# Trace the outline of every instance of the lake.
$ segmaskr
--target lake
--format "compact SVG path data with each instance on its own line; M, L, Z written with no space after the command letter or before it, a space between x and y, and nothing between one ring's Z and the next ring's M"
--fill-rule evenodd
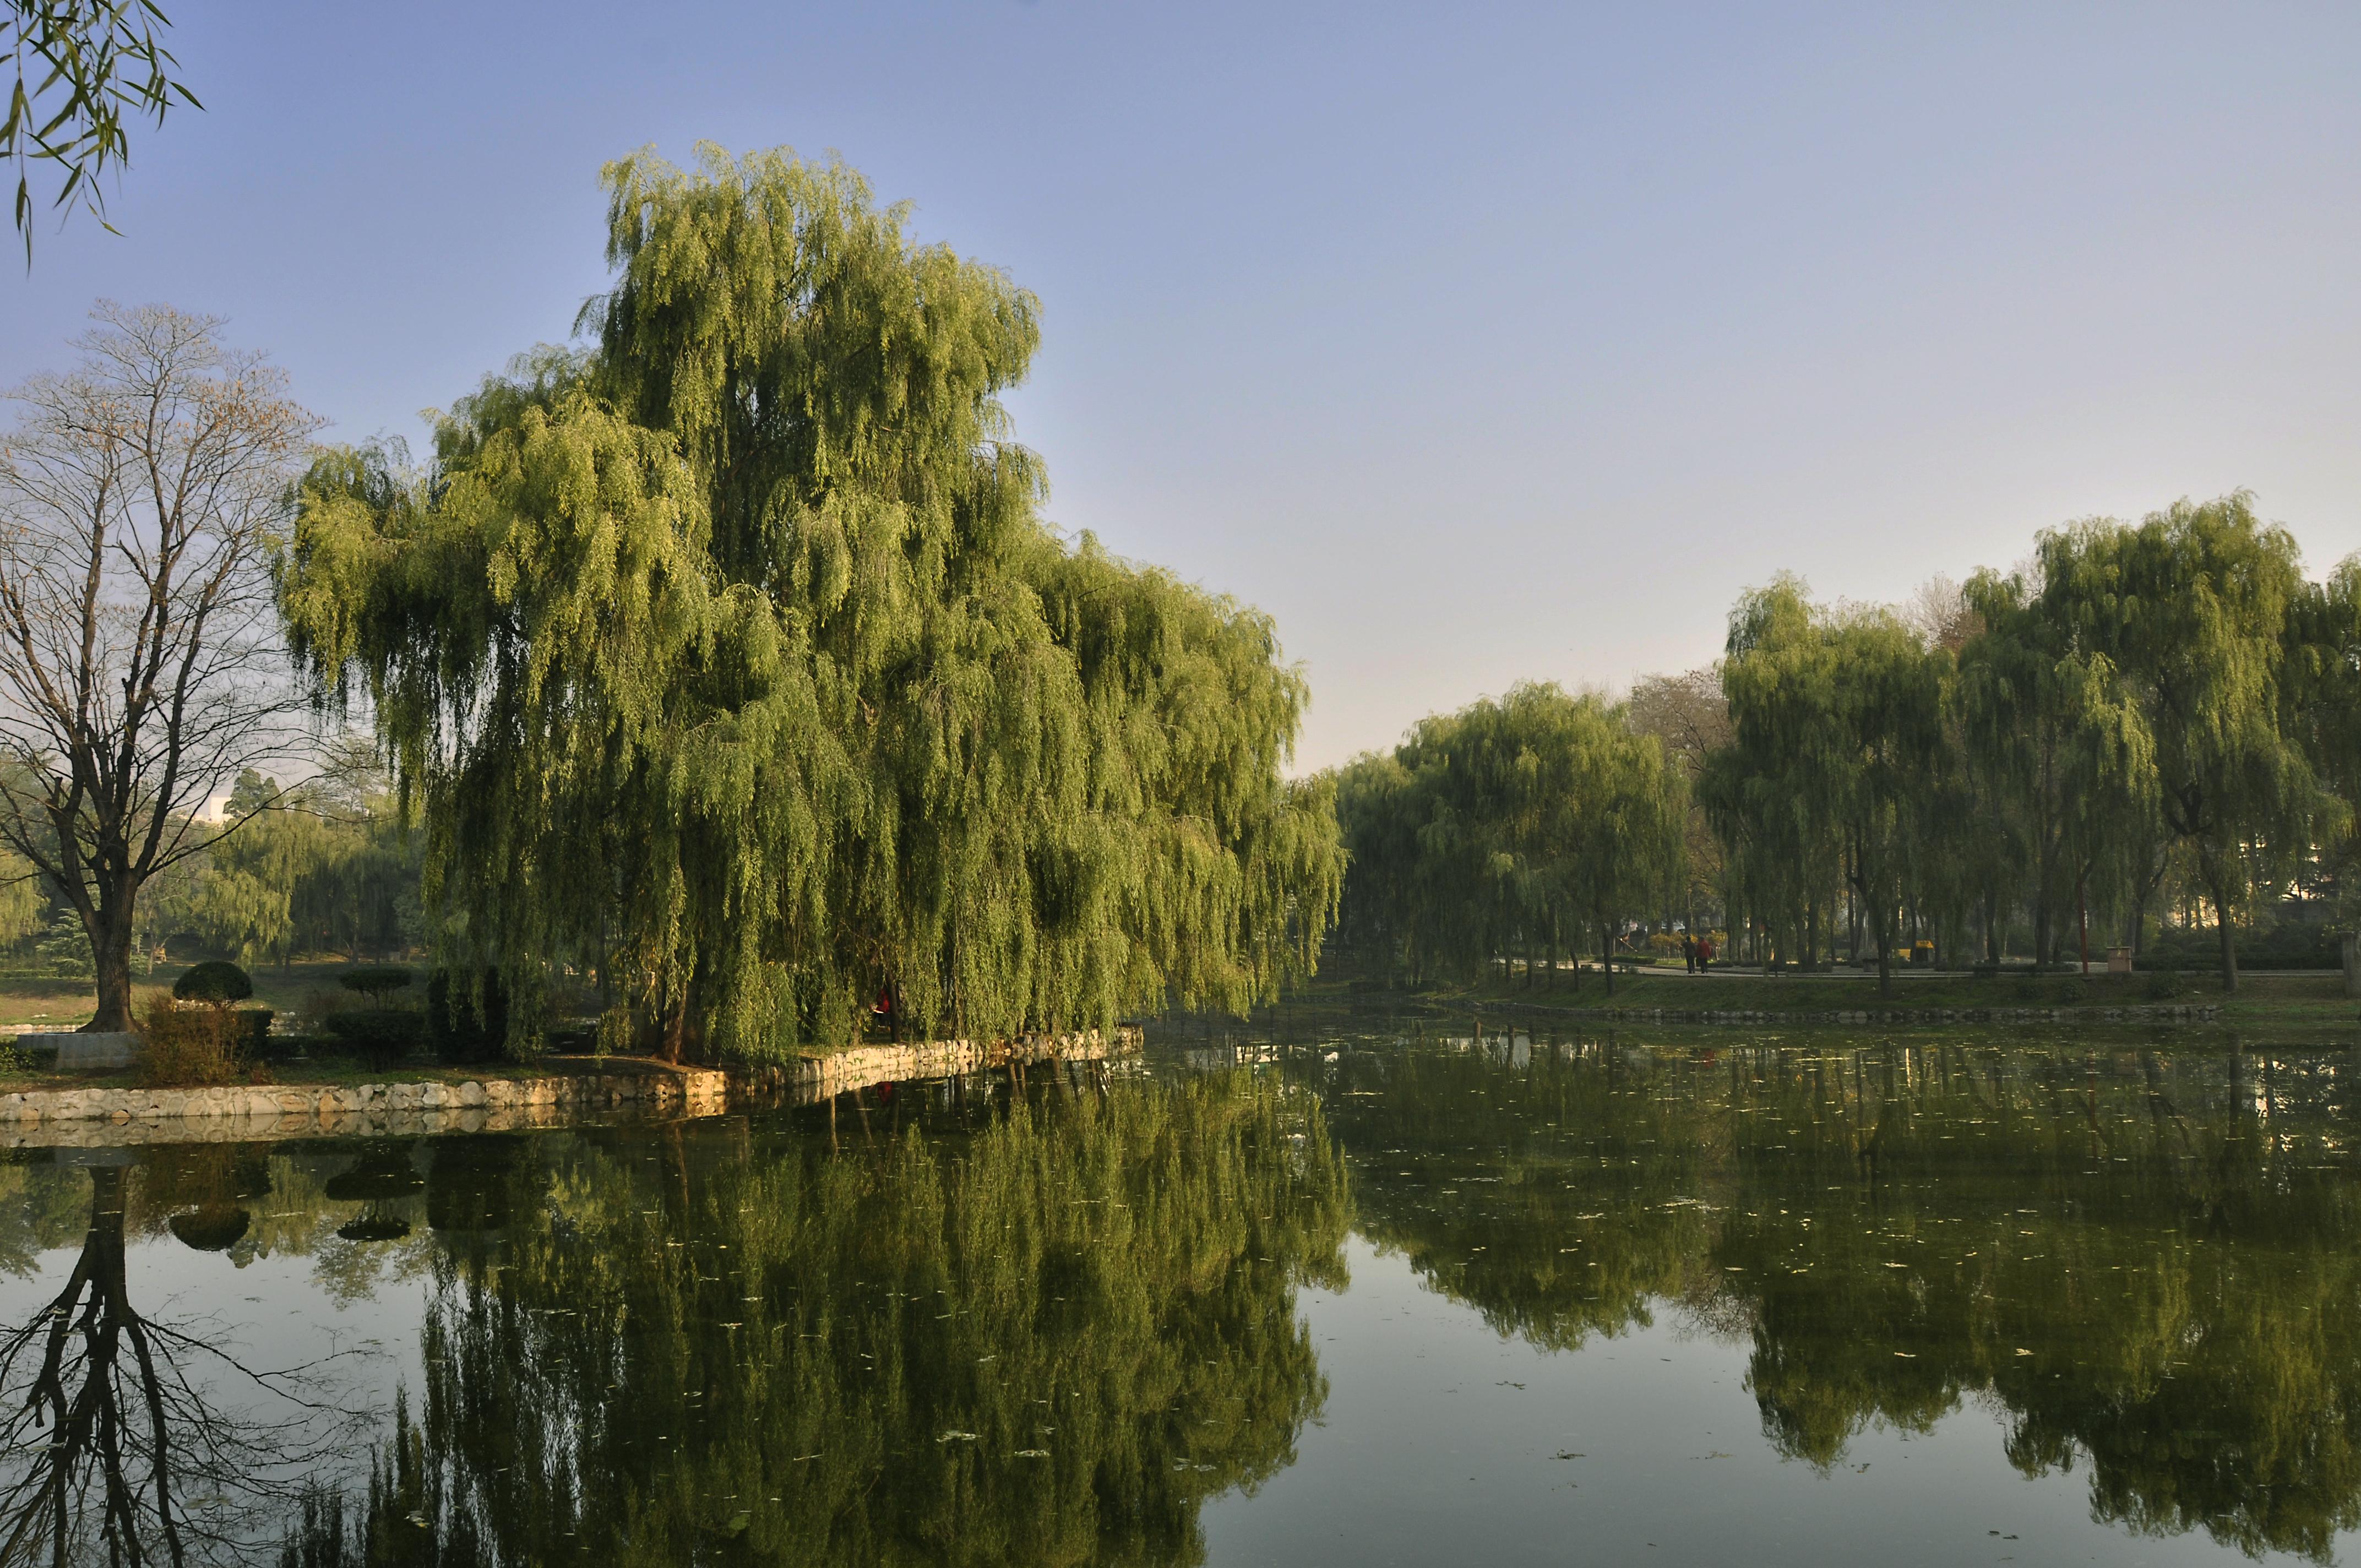
M1431 1024L1358 1037L1157 1039L1144 1061L898 1086L822 1105L470 1136L13 1151L0 1172L0 1562L121 1560L470 1564L2208 1563L2277 1554L2337 1561L2361 1517L2361 1202L2351 1041L2267 1046L2204 1030L2135 1035L1437 1034Z

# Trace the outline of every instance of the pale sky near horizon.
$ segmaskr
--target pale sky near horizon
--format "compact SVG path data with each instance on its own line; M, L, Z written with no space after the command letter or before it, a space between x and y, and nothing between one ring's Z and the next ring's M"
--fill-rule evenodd
M233 342L270 351L338 438L405 435L520 348L566 338L583 299L604 287L599 162L644 144L685 161L697 140L843 154L886 199L915 203L914 232L1003 268L1042 299L1045 338L1031 383L1010 400L1019 437L1047 458L1053 521L1269 610L1314 691L1299 767L1389 745L1416 718L1529 677L1606 687L1713 658L1734 596L1789 568L1828 598L1901 599L1927 577L2020 559L2038 528L2248 487L2321 571L2361 545L2361 9L2348 5L1094 5L1066 0L812 6L742 4L357 6L181 0L170 41L207 108L140 131L111 214L125 236L43 221L31 271L0 280L0 381L60 364L96 295L226 315Z

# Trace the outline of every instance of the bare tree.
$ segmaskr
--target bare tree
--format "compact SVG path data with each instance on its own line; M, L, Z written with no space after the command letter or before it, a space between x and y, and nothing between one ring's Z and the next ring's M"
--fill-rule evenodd
M285 377L258 356L225 349L216 319L101 302L74 371L34 377L9 394L21 411L16 429L0 439L0 842L22 856L76 910L93 948L98 1006L90 1030L127 1028L134 907L145 882L236 829L254 809L207 821L206 800L242 770L285 755L300 731L301 701L289 679L272 599L272 576L292 466L319 422L285 395Z
M1938 574L1923 584L1896 609L1901 620L1927 648L1943 650L1955 654L1983 627L1980 617L1968 602L1960 584L1945 575Z

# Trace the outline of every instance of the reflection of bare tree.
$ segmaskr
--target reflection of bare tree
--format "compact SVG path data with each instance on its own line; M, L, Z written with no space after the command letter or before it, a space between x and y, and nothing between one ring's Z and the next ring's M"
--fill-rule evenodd
M126 1280L124 1171L120 1167L93 1167L91 1223L65 1287L27 1324L0 1332L0 1565L35 1562L139 1564L248 1560L259 1535L301 1506L304 1473L345 1451L357 1420L323 1398L324 1362L267 1371L249 1367L222 1345L141 1314L129 1301ZM208 1387L233 1375L258 1391L262 1409L230 1409Z

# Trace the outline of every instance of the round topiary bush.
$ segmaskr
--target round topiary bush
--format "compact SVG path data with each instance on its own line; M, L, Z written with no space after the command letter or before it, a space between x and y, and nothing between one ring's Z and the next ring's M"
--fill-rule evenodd
M339 976L339 984L346 990L372 997L383 995L408 987L414 978L409 970L393 966L380 966L351 970Z
M253 994L252 981L247 972L236 964L224 960L209 960L192 966L173 983L172 993L177 1000L225 1003L246 1000Z

